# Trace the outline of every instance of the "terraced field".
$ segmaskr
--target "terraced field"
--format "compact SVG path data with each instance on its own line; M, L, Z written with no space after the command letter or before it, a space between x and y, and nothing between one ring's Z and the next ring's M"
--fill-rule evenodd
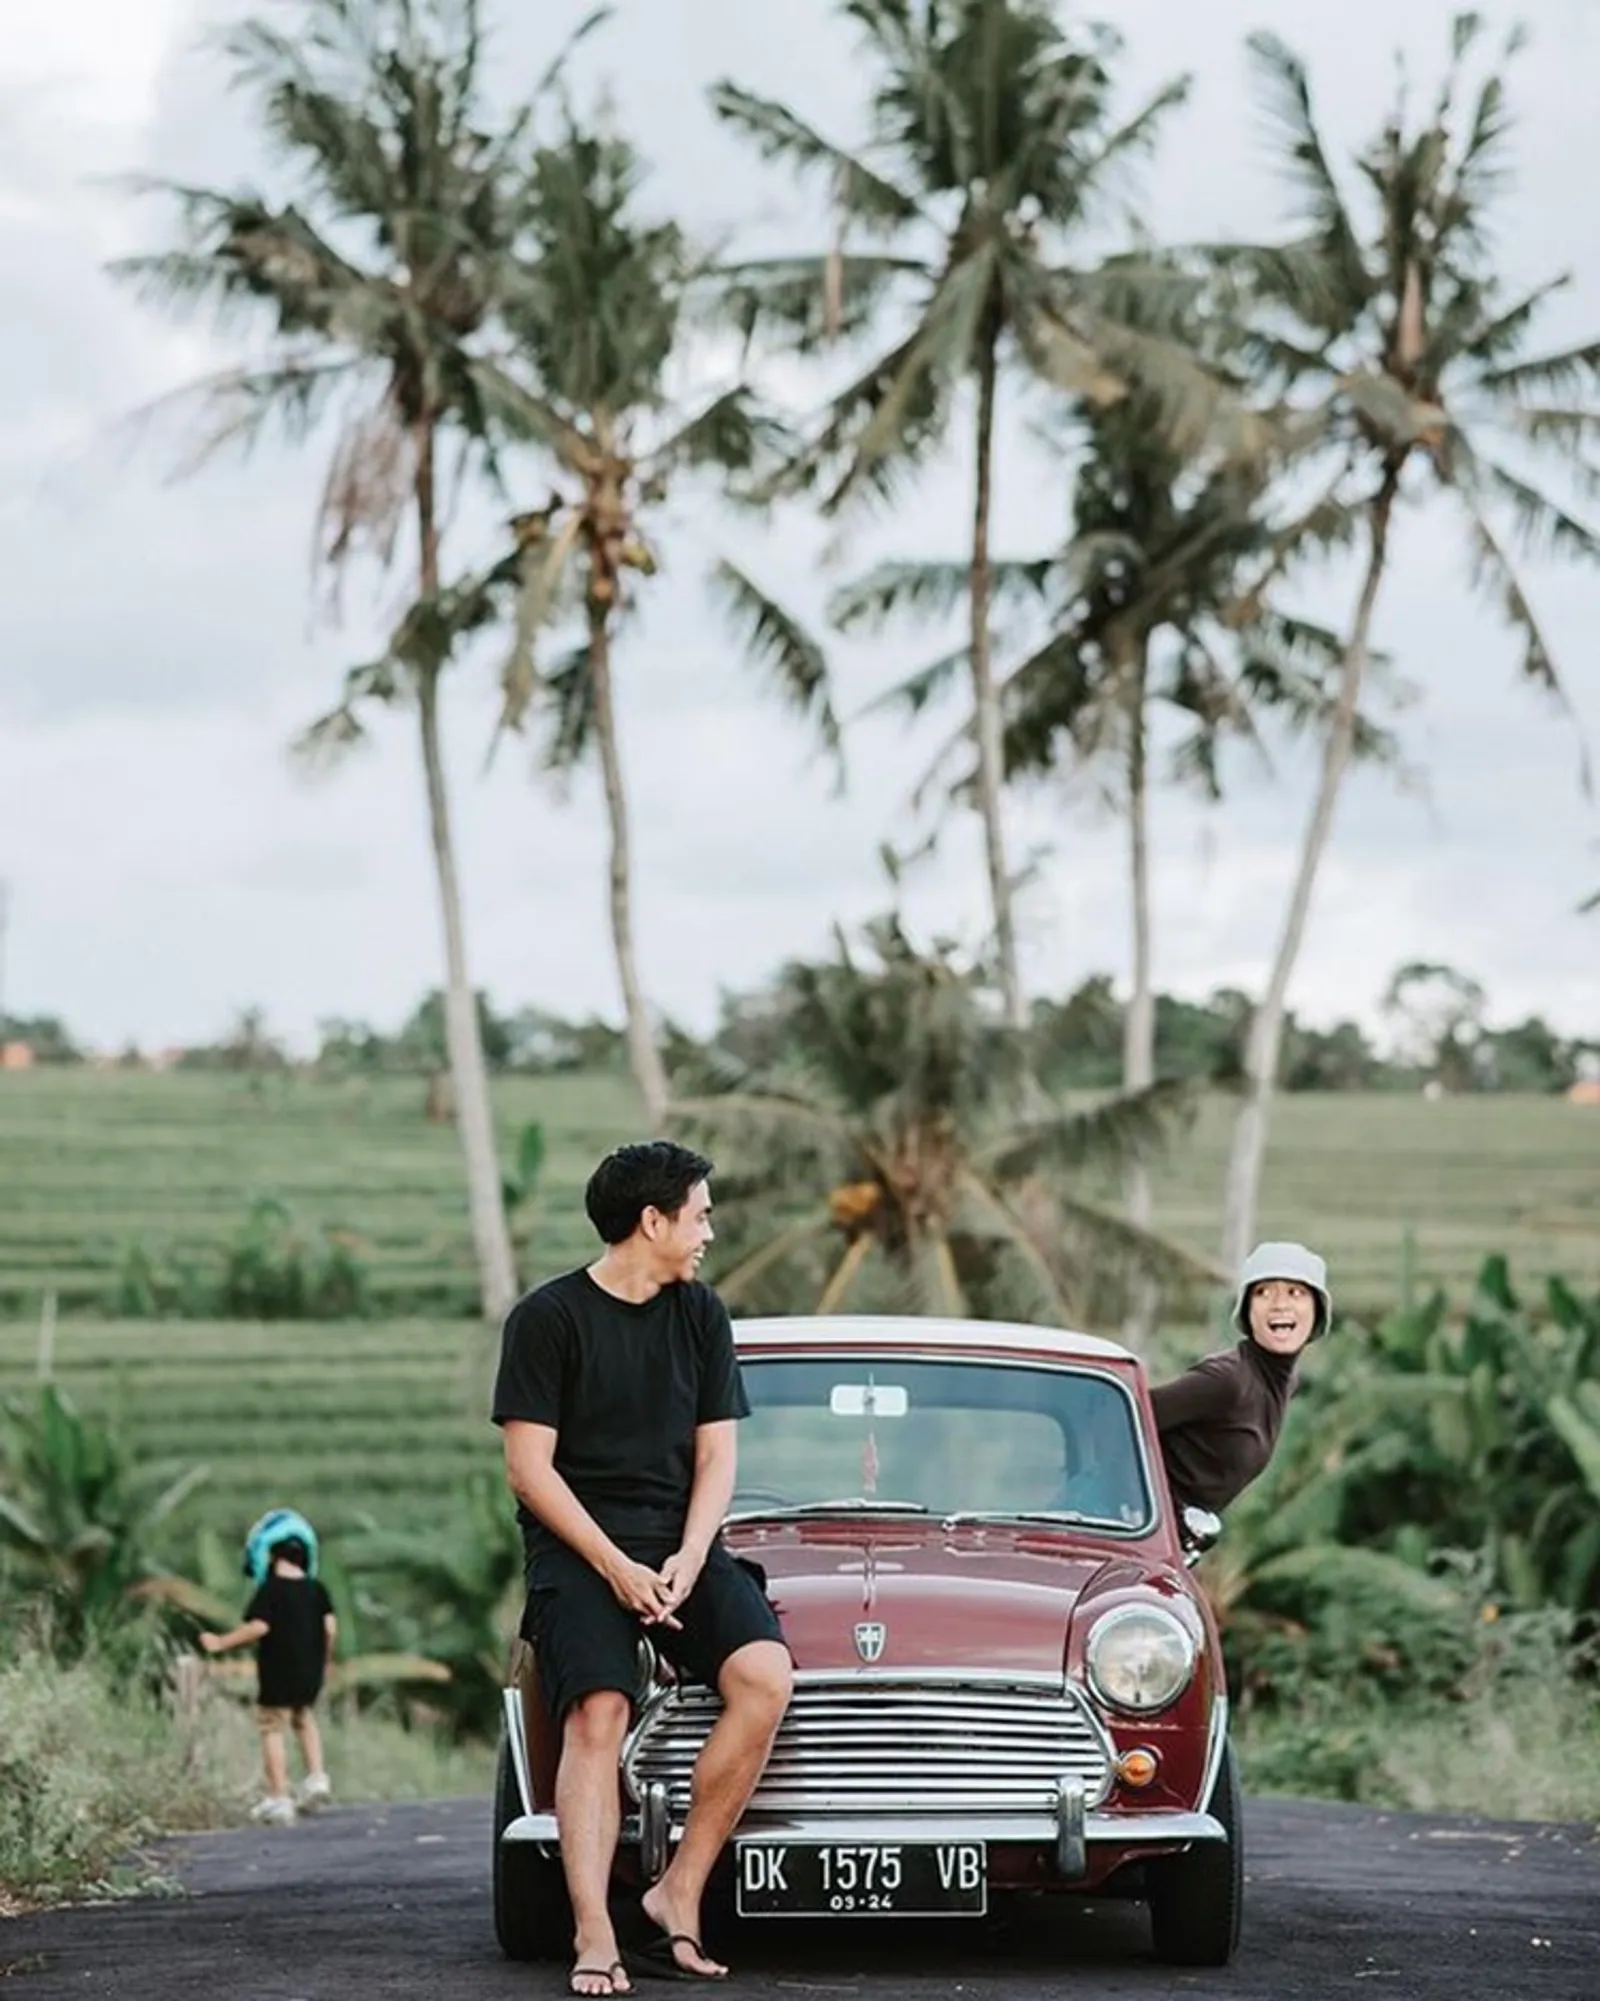
M61 1072L0 1077L0 1390L23 1386L34 1368L39 1302L52 1289L60 1299L56 1373L86 1408L114 1411L136 1450L211 1465L204 1514L230 1534L275 1498L306 1507L333 1532L368 1511L399 1521L427 1518L471 1467L492 1465L497 1447L484 1417L494 1342L471 1319L473 1286L454 1134L424 1120L419 1081L323 1082ZM1342 1304L1375 1312L1394 1300L1409 1254L1416 1277L1464 1289L1486 1251L1506 1250L1525 1285L1557 1269L1582 1289L1600 1290L1600 1113L1551 1099L1328 1098L1283 1100L1275 1123L1262 1233L1307 1235L1328 1252ZM370 1270L375 1319L274 1325L104 1318L128 1244L215 1259L257 1190L283 1195L303 1224L351 1231ZM579 1261L591 1243L578 1198L593 1159L632 1128L631 1094L616 1078L567 1078L506 1083L497 1103L507 1157L523 1120L542 1119L550 1143L546 1176L523 1263L530 1278ZM1157 1177L1163 1225L1201 1247L1214 1245L1229 1107L1210 1103ZM1180 1346L1199 1346L1199 1329L1176 1332Z
M268 1505L298 1506L334 1536L367 1515L393 1525L428 1522L471 1471L497 1467L499 1444L487 1416L495 1343L473 1320L459 1320L275 1324L77 1320L56 1330L54 1377L82 1408L113 1418L118 1434L139 1456L207 1466L210 1474L186 1512L235 1540ZM13 1321L0 1325L0 1390L26 1391L35 1363L35 1330Z
M205 1261L236 1231L255 1192L285 1197L301 1224L351 1233L368 1267L376 1311L439 1314L470 1313L474 1286L454 1133L422 1117L423 1084L411 1079L328 1081L53 1071L0 1076L0 1314L33 1317L46 1290L56 1291L63 1314L108 1311L128 1246ZM1600 1111L1548 1098L1479 1097L1428 1104L1414 1096L1285 1097L1276 1110L1261 1222L1262 1232L1310 1237L1327 1250L1344 1300L1372 1308L1394 1298L1409 1232L1420 1274L1456 1286L1468 1280L1486 1250L1505 1249L1528 1275L1560 1268L1574 1281L1600 1286ZM507 1158L524 1120L542 1120L550 1152L525 1262L530 1273L574 1262L590 1243L578 1196L595 1157L635 1128L632 1093L618 1077L500 1081L496 1108ZM1215 1244L1230 1106L1214 1099L1156 1176L1160 1222L1202 1249Z
M470 1313L475 1294L457 1143L452 1128L426 1121L421 1079L324 1080L62 1071L0 1075L0 1314L35 1314L44 1291L55 1290L63 1313L108 1310L128 1247L205 1264L239 1228L254 1194L270 1193L286 1199L300 1225L350 1233L358 1246L378 1311ZM545 1126L548 1154L537 1221L541 1251L555 1263L578 1258L589 1238L578 1198L595 1156L630 1132L631 1093L610 1077L505 1081L496 1097L504 1154L509 1160L520 1125L535 1117Z

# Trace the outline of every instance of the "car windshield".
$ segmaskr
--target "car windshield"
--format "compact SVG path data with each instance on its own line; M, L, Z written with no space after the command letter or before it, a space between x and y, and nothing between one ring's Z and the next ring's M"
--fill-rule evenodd
M741 1363L752 1414L740 1427L738 1482L729 1511L732 1516L883 1512L1021 1520L1059 1517L1126 1535L1148 1529L1153 1513L1132 1400L1116 1380L1087 1370L1016 1366L978 1361L849 1355L803 1359L745 1357Z

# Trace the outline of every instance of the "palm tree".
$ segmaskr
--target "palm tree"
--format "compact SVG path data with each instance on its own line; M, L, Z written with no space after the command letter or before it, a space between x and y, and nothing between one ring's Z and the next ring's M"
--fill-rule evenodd
M885 494L932 455L967 409L974 493L967 589L977 788L1006 1018L1019 1031L1026 1023L1002 813L1003 727L991 656L991 520L997 407L1003 372L1019 365L1077 393L1113 400L1129 376L1158 384L1166 418L1193 427L1214 411L1216 386L1192 357L1120 320L1098 272L1070 268L1067 251L1104 210L1119 171L1151 146L1163 113L1182 99L1186 85L1172 82L1122 124L1113 117L1110 66L1119 45L1107 30L1065 34L1045 0L848 0L845 10L861 29L872 80L867 142L855 151L831 142L789 108L724 81L712 92L716 112L755 142L765 156L826 177L839 215L840 243L822 254L743 265L734 276L748 325L765 313L799 326L805 342L834 328L863 328L880 301L898 317L896 337L832 403L790 473L805 482L827 476L826 512L865 494ZM867 256L845 255L846 231L874 242Z
M1305 547L1340 529L1342 513L1321 508L1283 525L1270 509L1273 459L1240 457L1222 438L1188 452L1163 429L1157 399L1137 386L1113 406L1075 405L1065 450L1078 449L1071 540L1055 559L995 564L996 600L1014 619L1021 658L1000 677L1006 776L1055 777L1068 763L1108 782L1129 833L1133 980L1123 1024L1123 1090L1141 1092L1155 1081L1155 1019L1148 826L1152 709L1164 706L1181 719L1185 733L1173 752L1172 774L1220 798L1219 746L1231 734L1263 749L1260 724L1271 710L1304 728L1326 713L1327 669L1339 656L1334 637L1264 597L1241 608L1243 584L1289 533ZM888 563L835 595L832 615L846 629L878 624L896 613L946 614L959 583L955 565ZM1156 323L1146 301L1129 301L1130 316L1226 370L1226 330L1203 311L1203 294L1175 280ZM882 700L918 711L960 672L966 655L957 651L913 674ZM1127 1174L1127 1213L1143 1227L1152 1217L1148 1168L1135 1159ZM934 764L937 774L972 751L972 731L964 729ZM1389 750L1388 738L1362 719L1360 748L1369 755ZM1148 1335L1149 1299L1127 1333L1136 1346ZM964 762L953 780L958 796L974 783Z
M1018 1085L1030 1070L1027 1044L991 1006L993 971L960 963L949 946L919 952L893 916L868 928L869 960L859 964L842 938L833 962L790 965L769 997L762 1040L777 1041L782 1057L746 1068L727 1041L713 1045L706 1092L674 1108L689 1127L734 1150L732 1172L719 1178L719 1216L737 1250L718 1287L733 1304L793 1298L797 1284L811 1287L817 1312L835 1312L876 1277L881 1297L921 1312L994 1316L1021 1311L1067 1325L1102 1307L1129 1279L1151 1274L1180 1283L1214 1280L1213 1267L1174 1243L1128 1223L1094 1199L1094 1178L1157 1146L1185 1094L1170 1083L1077 1112L1053 1107L1018 1118Z
M560 133L534 156L523 219L528 247L505 315L516 358L479 364L475 379L497 425L509 437L537 445L560 483L545 506L512 522L521 590L519 644L507 675L503 723L517 728L537 703L549 721L547 762L567 771L592 751L599 758L610 829L609 905L632 1067L651 1122L658 1125L668 1102L667 1078L637 967L633 925L631 832L617 730L613 648L634 599L630 580L652 576L658 563L642 519L666 498L676 477L704 468L749 471L780 434L747 388L738 384L709 395L687 419L673 408L674 387L686 364L692 311L712 282L709 267L671 221L648 220L637 211L641 166L630 144L611 131L585 128L567 108ZM835 752L839 742L822 655L741 570L723 562L716 579L729 604L748 623L752 647L774 666L779 691ZM559 660L544 672L534 660L533 641L541 629L571 619L580 629Z
M341 704L309 734L324 749L353 741L369 700L404 702L415 715L443 927L448 1045L483 1310L498 1319L516 1291L485 1068L473 999L440 731L441 682L460 630L441 578L441 454L451 436L466 446L483 437L484 415L470 363L471 348L493 322L516 221L525 117L494 132L485 109L478 0L306 0L298 31L249 20L224 37L236 84L249 91L268 142L298 176L299 196L278 206L262 195L147 182L140 185L177 203L180 247L122 260L112 268L162 306L185 314L211 308L220 322L264 320L270 332L266 358L196 385L206 423L193 464L232 444L247 447L276 423L297 444L335 412L338 427L318 518L319 554L333 572L363 551L389 564L409 519L417 567L409 604L383 661L348 675Z
M1588 452L1599 432L1600 339L1537 355L1528 353L1534 323L1561 279L1512 296L1495 270L1488 224L1503 183L1509 121L1503 75L1488 73L1462 108L1465 63L1479 32L1476 15L1455 20L1452 53L1441 93L1422 122L1412 125L1403 99L1358 161L1366 218L1347 200L1316 124L1304 65L1272 34L1251 41L1267 108L1282 131L1284 168L1301 201L1304 231L1271 251L1225 247L1214 255L1239 284L1256 331L1250 344L1265 381L1318 427L1336 493L1358 511L1366 551L1319 779L1276 952L1247 1042L1245 1095L1228 1164L1224 1261L1236 1265L1251 1241L1288 992L1354 737L1398 503L1431 492L1452 502L1464 526L1471 576L1520 636L1524 678L1559 695L1558 669L1513 552L1600 559L1600 536L1534 480L1541 459L1564 469L1580 504L1600 491L1600 474Z

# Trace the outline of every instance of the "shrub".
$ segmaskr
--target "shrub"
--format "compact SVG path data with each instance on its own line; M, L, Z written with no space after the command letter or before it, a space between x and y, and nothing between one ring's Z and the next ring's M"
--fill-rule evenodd
M217 1753L215 1711L197 1714L187 1733L175 1728L170 1704L151 1694L141 1678L92 1653L64 1665L38 1640L24 1639L10 1659L0 1664L0 1882L25 1902L109 1893L147 1883L160 1872L148 1846L159 1833L216 1824L229 1816L229 1799L238 1787L237 1765Z

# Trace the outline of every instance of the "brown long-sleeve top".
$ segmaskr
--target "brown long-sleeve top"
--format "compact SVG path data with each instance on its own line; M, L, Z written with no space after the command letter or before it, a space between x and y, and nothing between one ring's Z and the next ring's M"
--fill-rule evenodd
M1179 1509L1191 1504L1220 1513L1266 1467L1275 1447L1294 1386L1297 1357L1276 1357L1246 1337L1234 1349L1211 1355L1170 1382L1153 1389L1152 1399L1170 1486Z

